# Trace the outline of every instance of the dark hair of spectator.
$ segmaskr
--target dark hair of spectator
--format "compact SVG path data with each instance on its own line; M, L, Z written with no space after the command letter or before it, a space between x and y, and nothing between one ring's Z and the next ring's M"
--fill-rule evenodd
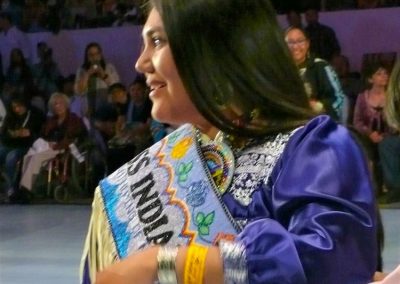
M15 104L27 107L28 109L30 106L30 100L24 95L20 93L13 93L10 102L10 108L12 104Z
M108 92L109 93L111 93L115 91L115 90L119 90L126 91L126 89L125 85L119 82L115 83L110 86L109 85Z
M379 69L383 69L389 72L389 68L386 65L379 61L375 61L377 62L371 62L367 64L364 68L363 73L363 78L364 84L366 89L370 89L372 86L372 85L369 81L373 76Z
M310 38L306 30L301 27L295 26L289 26L284 32L284 36L285 36L290 32L294 30L296 30L300 31L304 35L307 40L310 40Z
M129 86L130 87L134 85L138 84L145 88L147 88L146 80L144 76L137 76L135 79Z

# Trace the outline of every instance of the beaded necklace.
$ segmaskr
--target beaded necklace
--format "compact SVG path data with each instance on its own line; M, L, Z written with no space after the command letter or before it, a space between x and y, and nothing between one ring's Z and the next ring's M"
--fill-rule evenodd
M220 131L214 140L210 139L207 135L203 134L196 128L196 136L208 169L211 175L216 186L221 194L224 194L231 184L235 167L235 160L234 155L231 148L224 142L223 136Z

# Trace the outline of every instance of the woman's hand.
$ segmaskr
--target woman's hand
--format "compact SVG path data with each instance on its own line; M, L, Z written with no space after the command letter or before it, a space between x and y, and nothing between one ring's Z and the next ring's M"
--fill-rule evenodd
M97 273L96 278L96 284L104 284L108 283L115 284L136 284L134 283L143 284L152 284L157 278L157 259L158 247L154 246L143 250L137 253L130 256L124 260L117 263L109 267L102 271Z
M87 72L89 76L94 75L99 78L105 80L107 77L107 75L105 71L100 64L93 64L87 71Z

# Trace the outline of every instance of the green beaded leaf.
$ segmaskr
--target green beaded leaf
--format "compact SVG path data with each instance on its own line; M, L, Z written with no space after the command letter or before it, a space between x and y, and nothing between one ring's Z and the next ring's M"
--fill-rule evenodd
M214 221L215 213L214 211L210 213L204 218L203 224L208 226L212 224Z
M205 218L205 216L203 212L199 212L196 216L196 224L197 222L198 226L201 226L202 225Z
M198 231L201 236L209 235L209 227L207 226L200 226Z
M186 174L179 174L179 179L178 177L179 182L183 182L187 181L188 177L188 175Z
M168 138L168 144L170 144L175 143L180 134L179 132L175 132L177 133L172 133Z

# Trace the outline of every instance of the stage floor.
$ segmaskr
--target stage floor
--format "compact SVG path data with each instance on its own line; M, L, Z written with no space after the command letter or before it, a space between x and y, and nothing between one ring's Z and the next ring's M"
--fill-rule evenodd
M89 219L90 205L0 205L0 284L20 284L24 283L39 284L55 283L60 284L78 283L78 273L81 253ZM384 264L385 270L390 270L400 264L400 209L382 209L383 222L385 227L386 241L384 253Z

